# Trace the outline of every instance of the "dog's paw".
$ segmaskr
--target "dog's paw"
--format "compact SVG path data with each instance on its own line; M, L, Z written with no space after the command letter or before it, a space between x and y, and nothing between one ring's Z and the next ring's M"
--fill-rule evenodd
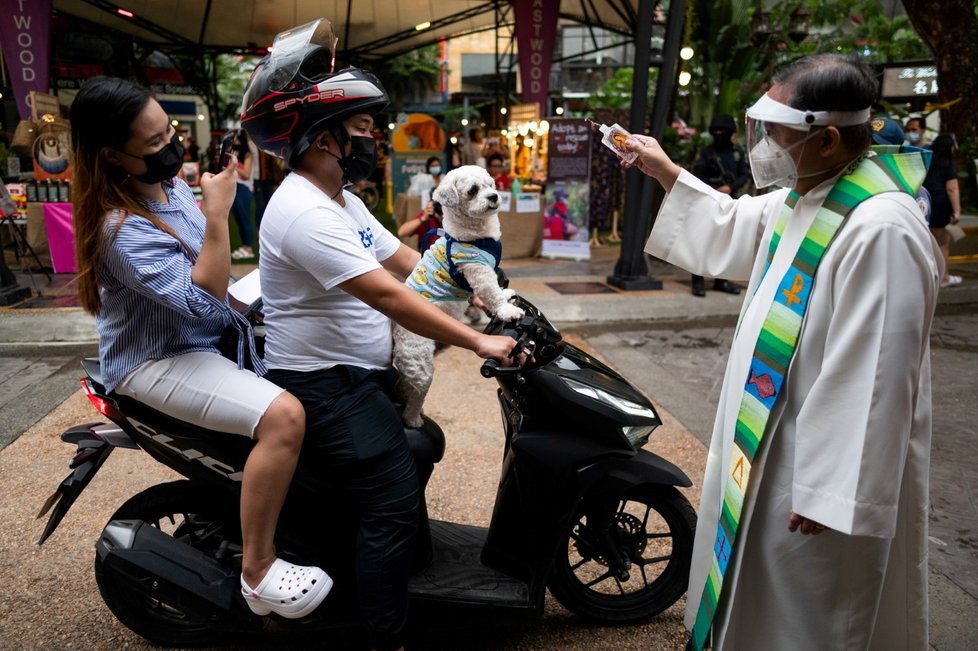
M505 321L512 321L521 319L524 315L524 310L512 304L507 303L500 306L495 315L499 319Z
M423 425L423 420L420 415L415 418L407 417L402 417L402 421L407 428L419 428Z
M508 302L511 299L516 295L516 291L511 288L500 289L500 292L504 300Z

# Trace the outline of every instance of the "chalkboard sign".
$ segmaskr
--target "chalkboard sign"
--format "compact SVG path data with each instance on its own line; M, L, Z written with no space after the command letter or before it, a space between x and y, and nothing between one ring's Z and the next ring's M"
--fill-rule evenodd
M590 127L584 119L553 119L550 123L548 149L548 181L567 179L587 179L590 175L590 160L592 136Z

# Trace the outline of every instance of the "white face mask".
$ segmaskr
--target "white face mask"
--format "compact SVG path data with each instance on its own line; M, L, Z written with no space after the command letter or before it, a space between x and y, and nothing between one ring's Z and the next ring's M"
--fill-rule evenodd
M821 131L811 133L786 148L779 145L766 135L755 145L751 149L749 153L749 159L753 180L757 188L763 188L773 185L781 187L793 187L799 176L796 163L791 155L790 151L802 145Z
M752 174L756 187L761 188L776 184L782 187L792 187L798 179L823 174L826 170L799 175L795 161L789 152L795 148L803 145L827 125L834 125L838 127L859 125L866 122L869 117L869 109L854 111L815 111L796 109L771 98L766 94L747 110L747 143ZM791 130L808 133L805 137L786 147L782 147L772 140L767 132L766 123L785 127Z
M437 176L441 174L441 168L436 166L434 166L429 169L429 173L434 176Z

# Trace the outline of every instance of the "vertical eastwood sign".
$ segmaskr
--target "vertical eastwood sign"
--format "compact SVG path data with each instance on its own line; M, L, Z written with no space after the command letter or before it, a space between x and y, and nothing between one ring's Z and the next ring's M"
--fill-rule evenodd
M524 103L538 103L540 107L540 116L546 115L546 102L549 89L549 80L560 0L512 0L515 17L515 25L523 98Z
M33 90L45 93L49 92L49 58L50 26L52 11L52 0L0 0L0 43L21 119L29 119L31 115L29 92Z

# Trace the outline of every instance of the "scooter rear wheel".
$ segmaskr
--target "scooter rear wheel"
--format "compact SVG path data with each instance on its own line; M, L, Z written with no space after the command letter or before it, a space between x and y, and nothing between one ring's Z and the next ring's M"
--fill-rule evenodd
M226 541L241 546L236 507L222 504L190 481L183 480L153 486L132 497L117 510L111 520L141 520L202 551L216 555ZM204 646L227 643L228 635L217 628L211 620L150 597L131 587L129 583L104 566L100 557L95 555L95 577L103 600L112 612L125 626L153 643L168 647Z
M579 616L602 623L623 624L642 622L661 612L673 604L686 592L697 515L687 499L672 486L641 485L630 487L618 501L616 513L610 515L611 526L603 532L597 524L608 521L609 514L586 514L583 505L573 518L564 543L557 555L548 586L557 601Z

